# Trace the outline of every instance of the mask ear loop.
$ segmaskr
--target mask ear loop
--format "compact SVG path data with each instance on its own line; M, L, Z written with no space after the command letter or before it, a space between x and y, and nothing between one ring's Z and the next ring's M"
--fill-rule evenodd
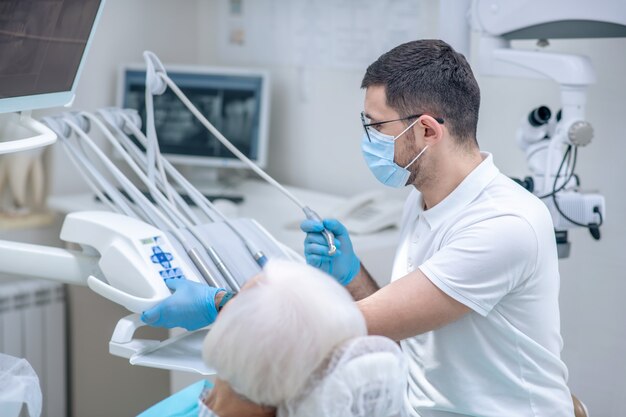
M396 140L410 129L419 121L419 118L405 128L401 133L394 137L394 141Z
M426 145L410 163L403 168L405 169L409 168L428 148L429 145ZM394 142L396 140L414 126L419 120L419 118L418 118L399 134L394 138Z
M410 167L424 152L428 149L429 145L426 145L410 163L403 168L406 169Z

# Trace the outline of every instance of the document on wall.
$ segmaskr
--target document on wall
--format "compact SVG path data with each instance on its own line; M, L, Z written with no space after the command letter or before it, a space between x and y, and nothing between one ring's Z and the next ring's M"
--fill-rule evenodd
M293 47L293 62L296 66L358 69L362 69L384 52L397 45L417 38L419 33L418 26L421 0L292 0L291 15Z
M218 53L223 61L235 64L272 64L302 67L362 69L387 50L401 43L423 37L432 27L428 16L429 0L221 0L219 26Z
M233 65L250 65L287 64L290 60L291 47L287 39L291 24L286 19L289 14L281 5L289 6L289 2L282 0L218 0L217 5L217 11L218 17L215 28L217 32L217 51L219 60L224 64ZM215 31L211 30L209 34L214 35Z

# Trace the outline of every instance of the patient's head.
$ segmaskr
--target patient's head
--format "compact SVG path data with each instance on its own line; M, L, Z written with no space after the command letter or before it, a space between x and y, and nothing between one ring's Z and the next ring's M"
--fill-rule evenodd
M263 272L224 309L205 340L203 353L206 362L216 369L220 379L227 381L235 392L258 404L277 406L294 397L303 389L308 379L337 346L350 339L366 335L366 325L363 317L346 290L325 274L309 266L290 262L273 260L268 263Z

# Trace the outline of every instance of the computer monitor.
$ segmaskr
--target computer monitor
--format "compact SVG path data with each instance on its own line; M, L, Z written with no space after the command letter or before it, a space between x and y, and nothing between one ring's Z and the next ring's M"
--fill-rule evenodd
M269 77L266 71L212 67L170 66L165 65L168 75L211 123L245 155L261 167L265 167L268 139L269 91ZM185 165L210 167L243 168L248 167L226 148L199 122L169 88L164 94L154 97L155 126L161 152L170 162ZM121 72L118 99L118 106L137 110L141 116L144 133L146 120L145 101L145 67L137 66L125 66Z
M0 113L56 107L70 104L73 100L80 73L104 4L104 0L28 0L5 0L0 2Z

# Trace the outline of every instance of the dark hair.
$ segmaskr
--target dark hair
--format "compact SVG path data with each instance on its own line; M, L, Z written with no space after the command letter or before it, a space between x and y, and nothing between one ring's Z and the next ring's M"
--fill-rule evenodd
M440 40L417 40L400 45L381 56L367 68L360 88L366 88L370 86L385 86L387 105L397 111L402 118L418 113L426 113L436 117L442 117L450 133L463 145L475 144L480 100L480 91L469 64L463 55L455 51L450 45Z

